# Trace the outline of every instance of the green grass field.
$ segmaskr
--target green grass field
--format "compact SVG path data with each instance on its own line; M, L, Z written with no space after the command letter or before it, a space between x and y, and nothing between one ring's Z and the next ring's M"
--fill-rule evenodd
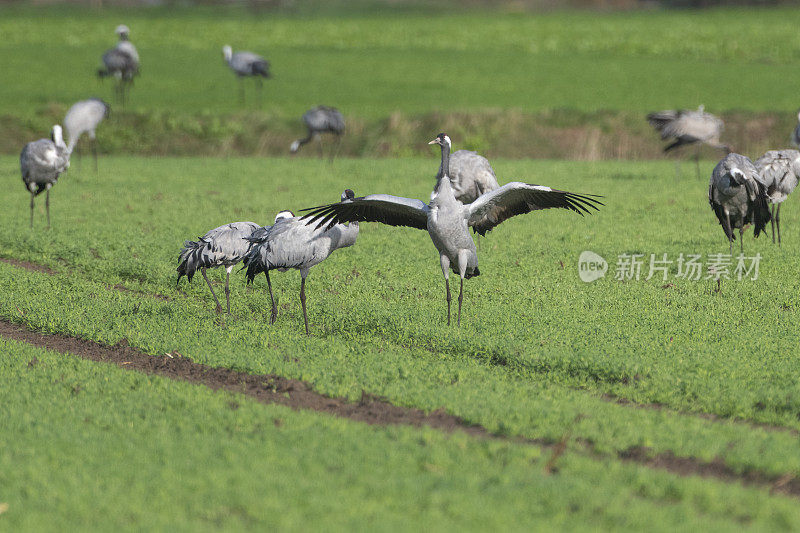
M0 6L0 71L13 76L14 82L0 85L0 154L18 154L22 141L42 137L74 101L97 95L112 103L113 113L98 132L101 151L118 155L286 155L290 142L305 132L299 117L306 109L321 103L339 107L347 118L348 128L342 149L344 156L420 156L419 137L447 128L467 146L497 157L524 158L607 159L661 158L662 144L644 121L644 113L659 109L704 106L726 119L725 141L753 157L765 150L786 145L795 123L800 49L791 8L598 13L569 11L540 14L414 7L348 8L341 6L254 13L245 10L202 8L181 9L93 10L60 6L41 7ZM113 29L122 21L130 26L143 66L125 109L114 100L112 83L95 77L102 53L116 42ZM221 46L226 44L263 53L272 63L273 78L267 81L260 98L248 79L246 104L239 102L237 79L222 61Z
M0 113L28 116L52 102L67 104L93 94L111 96L111 84L100 85L95 76L102 52L114 44L113 28L124 19L142 56L142 74L133 88L132 111L230 112L240 110L235 78L223 62L220 49L225 44L261 52L271 60L275 78L267 83L262 110L293 117L322 100L339 106L349 117L385 117L392 113L515 108L526 111L563 108L583 110L604 109L646 111L666 106L695 107L702 102L711 110L796 110L795 72L800 71L799 45L792 8L687 12L508 14L475 12L381 11L364 14L323 15L224 11L197 8L181 10L93 11L76 9L4 7L0 9L0 71L19 74L19 82L0 87Z
M355 4L299 2L296 10L252 12L209 8L129 10L3 5L0 11L0 185L0 321L113 345L123 341L153 356L176 353L209 366L303 380L319 393L358 402L365 393L403 407L445 412L485 429L493 438L405 426L373 426L316 412L259 403L249 397L51 352L0 335L0 531L79 530L496 530L795 530L800 528L800 367L796 364L799 306L800 216L794 196L782 208L783 247L745 235L745 256L760 255L758 280L679 278L678 256L727 253L728 245L705 196L713 161L701 161L703 179L696 179L692 162L656 161L527 159L555 154L566 159L660 158L660 142L641 117L651 109L698 106L726 114L726 136L743 152L782 147L794 125L800 44L793 8L672 11L526 13L393 3L378 7L366 0ZM429 199L440 155L424 143L444 129L456 144L490 155L500 183L516 180L604 196L605 207L591 217L552 211L514 217L480 240L480 276L467 282L461 328L447 326L442 272L431 239L422 231L364 223L357 243L313 268L307 282L310 337L304 334L297 272L272 274L280 315L273 326L264 276L246 289L242 272L232 276L232 316L218 316L202 277L175 285L180 245L225 222L248 220L270 225L276 213L337 201L344 188ZM101 53L115 42L113 28L124 21L144 61L127 109L115 109L100 131L100 174L77 156L51 193L52 229L45 230L44 197L37 198L34 230L28 229L28 197L20 183L18 153L25 142L43 135L73 101L94 95L111 98L112 86L95 79ZM283 154L302 129L298 114L316 103L336 104L349 119L343 154L333 165L308 157L215 157L233 154ZM238 103L236 80L221 59L222 44L262 52L271 60L274 76L265 86L263 102ZM591 250L609 262L606 277L588 284L580 280L578 257ZM619 256L642 254L641 279L615 280ZM671 260L666 278L647 279L651 254ZM210 272L221 296L224 271Z
M502 525L506 509L522 506L532 524L542 516L566 529L587 519L571 502L584 500L587 484L602 486L590 508L603 508L603 526L636 528L647 522L653 500L668 499L660 525L666 530L683 520L737 520L769 527L795 524L800 514L784 497L748 488L759 497L728 517L738 485L679 478L623 465L616 456L635 446L705 461L719 460L737 473L759 472L772 479L799 472L800 456L795 433L751 426L754 422L798 430L800 408L794 327L797 311L797 215L791 199L784 210L784 247L746 237L746 255L762 254L758 281L725 281L717 294L712 280L677 280L674 265L667 283L659 279L621 282L612 279L618 253L710 254L727 251L727 243L706 202L706 182L696 180L689 164L679 179L671 163L578 163L499 160L494 164L501 181L516 179L605 196L606 208L585 219L568 212L545 212L514 218L492 232L480 243L481 276L466 283L462 328L447 327L441 275L435 250L424 232L364 223L357 246L338 252L311 272L308 283L311 338L303 335L296 272L273 275L281 312L276 326L268 326L269 300L262 277L249 292L238 274L233 285L233 318L216 318L211 297L201 278L176 290L174 266L181 242L232 219L269 223L277 211L336 201L340 190L351 186L359 194L380 191L426 198L432 185L437 154L426 159L340 160L332 167L314 160L103 158L100 176L72 167L52 192L53 230L45 232L42 201L37 208L36 231L27 230L27 201L23 190L0 216L0 255L52 267L56 276L0 264L0 316L43 331L60 332L113 344L122 339L153 354L177 351L200 363L303 379L322 393L356 399L365 391L404 406L445 410L500 435L557 441L569 432L571 445L565 460L576 476L544 500L538 488L525 500L518 495L505 507L486 504L481 515L486 525ZM363 488L363 479L382 478L373 513L413 513L394 477L360 471L362 457L348 453L335 460L360 472L351 482ZM229 496L235 504L206 510L222 525L250 524L274 523L252 508L259 500L242 489ZM437 437L429 452L450 458L450 446L463 447L464 457L443 467L449 477L473 460L494 469L483 444ZM62 381L89 389L112 380L141 380L113 369L72 361ZM131 431L120 414L97 448L92 468L103 473L122 454L136 464L139 451L113 451L116 431ZM253 407L247 413L225 413L223 398L212 400L222 413L253 424L275 415L328 427L334 422L313 415L275 414L280 408ZM578 279L577 255L591 249L610 261L608 277L587 285ZM338 445L361 439L377 454L386 433L336 421ZM330 502L331 493L301 486L269 496L274 505L297 509L297 497ZM182 394L179 405L207 413L213 395L196 386L170 385ZM631 508L621 519L615 506L602 499L644 490L642 512ZM34 504L18 478L7 475L8 499L24 508ZM65 394L57 383L20 371L31 378L30 395ZM458 490L437 486L424 493L438 514ZM62 478L39 481L53 498L63 498L64 483L74 482L67 469ZM370 513L337 515L343 527L371 525ZM99 520L88 507L71 508L64 514L72 521ZM219 448L217 430L198 443L198 455ZM536 461L520 471L504 458L504 468L541 477L543 465ZM18 427L24 433L55 461L65 455ZM225 451L228 462L252 471L245 454ZM64 421L62 439L80 439L81 426ZM27 405L21 388L5 391L12 405ZM128 519L139 521L142 502L130 501ZM428 462L397 447L398 461ZM385 430L404 434L398 441L417 442L416 430ZM193 515L197 502L186 499L180 504L183 516ZM86 398L78 416L103 410ZM333 511L323 507L307 519L327 521ZM428 472L407 478L408 486L425 485ZM205 491L212 491L217 477L196 477ZM37 418L15 407L16 425ZM303 462L281 475L309 475ZM168 446L171 437L162 435L146 449ZM92 496L88 488L69 495L78 502ZM22 461L7 447L1 461ZM43 469L43 459L30 459L27 469ZM291 513L278 524L300 527ZM607 394L632 401L628 406L607 400ZM289 441L271 445L287 450L300 446ZM587 455L581 442L590 442L598 456ZM640 409L637 404L661 404L667 409ZM143 523L158 525L169 518L154 516ZM16 160L3 157L2 168L13 168ZM166 456L163 468L182 468ZM11 524L35 526L19 516ZM115 397L121 409L138 409ZM19 179L10 172L2 178L12 184ZM109 290L118 283L135 292ZM312 463L319 452L303 449ZM140 295L165 294L170 301ZM194 428L206 425L190 416ZM267 432L248 438L269 439Z

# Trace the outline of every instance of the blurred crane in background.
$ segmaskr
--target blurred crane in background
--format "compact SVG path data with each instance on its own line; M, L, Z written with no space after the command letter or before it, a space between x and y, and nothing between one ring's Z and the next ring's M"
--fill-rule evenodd
M306 126L308 132L306 137L294 141L290 147L290 153L295 154L305 144L316 138L319 151L319 157L323 158L323 151L321 139L321 135L325 133L330 133L336 136L337 140L335 147L331 149L330 159L332 162L341 144L341 137L345 130L345 124L344 117L337 108L321 105L308 110L303 114L302 119Z
M720 137L724 127L723 121L717 117L704 111L704 106L700 105L697 110L668 110L647 114L647 121L660 133L663 140L670 139L676 139L664 148L665 153L681 146L695 144L706 144L714 148L721 149L727 154L732 152L730 147L720 142ZM697 178L700 179L699 158L699 147L695 157Z
M225 45L222 50L225 61L237 76L240 81L240 99L243 104L245 102L244 77L254 77L256 80L256 86L259 92L259 98L263 87L262 78L271 78L269 70L270 64L266 59L254 53L247 51L241 51L234 53L231 46Z
M98 74L101 78L114 77L116 81L115 90L118 100L124 108L127 93L133 83L133 78L139 73L140 62L138 52L133 44L128 40L130 31L126 25L119 25L114 31L119 37L119 41L115 47L106 51L102 57L104 67L98 70Z
M110 108L103 100L96 98L91 98L74 103L68 111L64 119L64 124L67 134L67 149L70 154L73 152L81 136L85 133L87 133L91 142L91 149L94 160L95 173L98 170L96 140L96 134L95 130L102 120L108 115Z

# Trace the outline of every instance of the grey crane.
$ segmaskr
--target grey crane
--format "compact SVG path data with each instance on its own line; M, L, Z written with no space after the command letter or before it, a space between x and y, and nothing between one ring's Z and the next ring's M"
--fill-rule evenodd
M100 99L96 98L91 98L86 100L76 102L68 111L64 119L64 126L67 132L67 148L69 153L72 153L82 134L87 133L91 142L91 148L94 160L95 172L97 168L96 129L102 120L108 115L110 108L107 103Z
M294 154L305 144L316 137L319 149L319 157L323 158L323 152L321 140L321 135L325 133L330 133L336 136L337 142L335 149L332 149L330 159L333 160L341 142L341 136L344 132L345 128L345 124L344 117L337 108L321 105L308 110L303 114L302 119L306 126L308 131L307 137L295 140L290 147L290 152Z
M139 73L140 61L138 53L135 47L129 40L130 29L124 25L120 25L114 30L120 39L115 47L106 51L101 58L105 67L98 69L98 75L102 78L112 76L116 79L115 90L119 101L124 107L126 94L133 82L133 78Z
M781 205L796 187L800 178L800 150L772 150L767 152L754 163L761 177L761 183L766 186L768 199L772 205L771 212L772 239L775 243L775 229L777 225L778 244L781 244L780 223L780 213Z
M761 232L765 232L766 224L770 219L766 189L753 162L745 156L735 153L730 153L715 166L710 179L708 195L710 205L717 217L729 242L729 250L732 255L732 243L735 238L733 230L739 227L741 250L743 254L743 234L746 225L752 223L754 227L754 236L758 237Z
M441 267L445 279L449 326L451 301L449 285L450 268L461 280L459 297L458 324L460 325L464 280L479 275L477 249L467 229L471 226L481 236L512 216L549 208L563 208L582 214L603 205L596 197L555 190L549 187L517 182L512 182L482 195L471 204L463 205L456 200L449 177L450 138L441 132L430 144L439 144L441 148L441 163L429 205L419 200L382 194L376 194L358 198L345 202L306 209L305 223L319 226L358 221L373 221L395 226L405 226L428 231L439 254Z
M463 204L468 204L473 202L482 195L499 187L495 174L488 160L474 151L459 150L452 153L450 157L450 168L449 177L454 194L457 200Z
M30 225L33 229L34 198L42 192L46 191L46 199L47 227L50 228L49 197L50 188L55 185L60 175L69 168L69 152L63 140L62 129L60 125L53 125L50 139L40 139L26 144L20 155L20 165L23 183L31 195L30 206Z
M277 308L273 294L269 274L270 270L285 271L289 269L296 269L300 271L301 278L300 295L306 334L309 334L308 320L306 306L305 281L310 269L324 260L335 250L351 246L356 242L360 226L354 221L348 225L340 224L332 224L324 228L311 227L287 210L284 217L276 221L275 225L263 232L248 239L253 245L244 260L248 282L250 284L259 273L264 272L267 280L272 305L270 323L274 323L277 317ZM354 197L353 191L347 188L341 196L341 203L351 202Z
M206 269L224 266L226 271L225 291L228 315L230 314L229 281L230 273L234 266L243 259L249 248L249 243L245 239L261 228L259 224L252 222L234 222L212 229L196 241L186 241L179 255L178 278L177 283L185 275L191 281L198 268L209 287L217 305L217 313L222 313L222 308L206 273Z
M700 105L697 110L668 110L647 114L648 123L660 133L663 140L670 139L676 139L664 148L665 153L681 146L703 143L715 148L723 150L726 154L732 151L729 146L720 142L720 137L724 127L723 121L717 117L704 111L704 106ZM699 159L699 149L695 156L697 177L700 178Z
M240 99L243 104L245 98L243 77L252 77L256 79L258 91L262 89L262 78L270 78L270 63L260 55L247 51L241 51L234 53L231 46L226 45L222 48L224 60L234 72L240 81Z
M798 124L794 130L792 134L792 140L791 138L793 145L794 145L800 148L800 112L798 112Z

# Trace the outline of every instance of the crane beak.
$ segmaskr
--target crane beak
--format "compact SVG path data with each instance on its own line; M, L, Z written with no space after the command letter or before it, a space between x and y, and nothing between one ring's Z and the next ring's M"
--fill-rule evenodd
M428 143L429 145L438 144L439 144L439 139L437 138Z

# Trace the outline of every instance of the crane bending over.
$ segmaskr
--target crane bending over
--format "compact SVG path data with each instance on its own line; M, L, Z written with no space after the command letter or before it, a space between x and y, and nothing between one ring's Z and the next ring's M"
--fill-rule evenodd
M269 61L254 53L247 51L241 51L234 53L231 46L226 45L222 48L224 60L234 72L240 81L240 99L243 104L245 99L244 86L244 77L254 77L257 82L257 87L260 92L262 88L262 78L270 78L271 75L269 71L270 65Z
M450 169L449 176L452 188L456 199L463 204L468 204L473 202L482 195L499 188L495 174L488 160L474 151L459 150L452 153L450 157Z
M739 228L741 252L743 253L743 234L745 225L754 223L754 236L758 237L761 232L765 232L766 224L770 219L766 189L753 162L745 156L735 153L730 153L715 166L710 179L708 195L709 202L729 242L729 250L732 255L732 243L735 238L733 229Z
M772 205L771 215L772 239L775 243L775 229L777 225L777 241L780 246L781 241L780 224L780 213L781 205L796 187L800 178L800 150L772 150L767 152L754 163L761 177L761 181L766 187L769 201Z
M235 222L212 229L196 241L185 241L184 246L179 255L179 264L177 268L178 277L177 284L184 275L191 281L198 268L208 285L217 306L216 311L221 314L222 310L220 303L206 274L207 269L221 266L225 267L226 273L225 290L227 311L230 315L229 281L230 273L234 266L243 259L249 248L249 243L245 239L261 228L259 224L252 222Z
M584 195L555 190L548 187L517 182L512 182L482 195L470 205L463 205L456 200L449 177L450 138L441 132L430 144L440 144L442 161L429 205L419 200L380 194L356 198L351 201L305 209L310 212L302 217L308 225L316 223L316 227L358 221L373 221L395 226L405 226L427 231L439 253L441 266L445 281L449 326L451 301L449 282L450 269L460 277L458 321L459 326L463 296L463 280L480 275L476 247L467 230L470 226L481 235L513 216L547 208L565 208L582 215L603 205L594 195Z
M288 210L278 214L280 220L276 219L275 225L249 238L252 246L244 260L248 282L250 284L261 271L266 275L272 306L270 324L274 324L277 317L277 308L272 290L269 271L277 269L282 272L291 269L299 269L301 277L300 298L302 308L306 334L309 334L308 322L306 306L305 281L310 269L324 260L337 249L352 246L356 242L359 231L358 222L353 222L348 225L340 224L333 224L323 229L310 227ZM347 188L341 196L341 203L351 202L354 197L353 191Z
M720 142L720 137L724 128L724 122L717 117L704 111L704 106L700 105L697 110L667 110L648 114L647 119L649 124L655 128L661 135L662 140L674 138L675 140L664 148L665 153L681 146L702 143L721 150L728 154L732 151L729 146ZM697 177L700 178L699 159L699 149L695 156Z
M87 133L91 142L91 148L94 160L94 167L96 172L98 170L97 161L96 136L95 130L102 120L108 115L110 108L103 100L96 98L92 98L74 103L68 111L64 119L64 126L67 132L67 148L69 153L72 153L82 134Z
M49 197L50 189L56 184L59 176L69 168L69 153L63 139L62 130L59 125L53 125L50 139L41 139L26 144L20 155L20 165L23 183L31 195L30 206L30 227L33 229L34 198L42 192L46 191L46 201L47 227L50 228Z
M298 139L293 142L290 147L290 152L294 154L305 144L316 138L319 150L319 157L323 158L323 152L321 138L322 133L330 133L336 136L337 140L336 148L332 148L330 159L333 160L338 150L341 143L341 136L345 130L345 124L344 117L337 108L321 105L308 110L304 113L302 119L307 128L309 134L304 138Z
M140 62L138 52L133 44L128 40L130 31L128 27L124 25L120 25L115 29L115 33L119 36L119 41L115 47L106 51L101 58L105 67L98 70L98 74L101 78L112 76L117 80L115 90L118 99L124 108L126 94L133 82L133 78L139 73Z

